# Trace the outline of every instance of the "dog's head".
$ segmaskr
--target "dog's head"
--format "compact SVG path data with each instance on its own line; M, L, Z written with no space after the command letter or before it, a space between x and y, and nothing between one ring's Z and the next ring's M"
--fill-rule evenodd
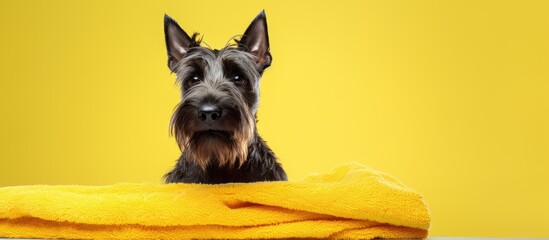
M202 47L197 32L190 36L171 18L165 14L164 23L165 37L168 56L168 65L171 71L176 73L178 82L181 84L182 98L171 119L170 128L176 139L180 148L188 155L186 159L193 161L204 169L210 164L216 164L220 166L242 164L247 158L248 146L256 131L256 122L255 115L258 109L259 97L259 81L264 70L271 65L272 57L270 53L266 17L263 10L251 23L239 40L235 40L235 44L227 46L219 50Z

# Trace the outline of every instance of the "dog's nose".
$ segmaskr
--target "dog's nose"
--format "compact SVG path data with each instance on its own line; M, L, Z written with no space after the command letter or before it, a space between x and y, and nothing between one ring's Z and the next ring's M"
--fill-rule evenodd
M200 107L198 111L198 116L201 121L217 121L221 119L222 118L222 114L221 110L218 106L210 104L205 104Z

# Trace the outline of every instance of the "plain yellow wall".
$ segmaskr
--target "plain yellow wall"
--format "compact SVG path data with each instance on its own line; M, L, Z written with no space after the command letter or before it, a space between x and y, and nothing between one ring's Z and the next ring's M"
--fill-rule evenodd
M160 182L161 176L174 165L180 151L167 130L170 116L179 99L178 89L168 69L163 34L163 13L171 14L187 32L200 31L206 43L218 49L231 37L242 33L256 14L264 8L267 12L274 62L262 80L259 131L280 158L292 181L300 180L313 172L326 172L343 163L357 161L393 175L423 194L432 214L431 236L549 237L549 149L549 1L200 1L13 1L0 2L0 186L32 184L110 184L118 182Z

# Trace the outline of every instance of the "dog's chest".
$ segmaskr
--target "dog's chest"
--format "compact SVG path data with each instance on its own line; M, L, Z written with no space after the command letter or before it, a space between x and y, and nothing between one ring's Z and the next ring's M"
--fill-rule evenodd
M252 174L248 169L236 168L238 167L230 168L224 167L220 168L216 167L212 167L207 170L207 175L211 183L216 183L239 182L252 182L258 180L253 179L251 175Z

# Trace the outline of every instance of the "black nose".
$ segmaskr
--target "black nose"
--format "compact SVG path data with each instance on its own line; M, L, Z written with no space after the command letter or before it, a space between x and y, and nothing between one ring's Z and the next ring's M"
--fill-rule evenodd
M221 110L218 106L210 104L204 104L199 108L198 112L198 116L201 121L213 122L216 121L220 120L222 118L222 114Z

